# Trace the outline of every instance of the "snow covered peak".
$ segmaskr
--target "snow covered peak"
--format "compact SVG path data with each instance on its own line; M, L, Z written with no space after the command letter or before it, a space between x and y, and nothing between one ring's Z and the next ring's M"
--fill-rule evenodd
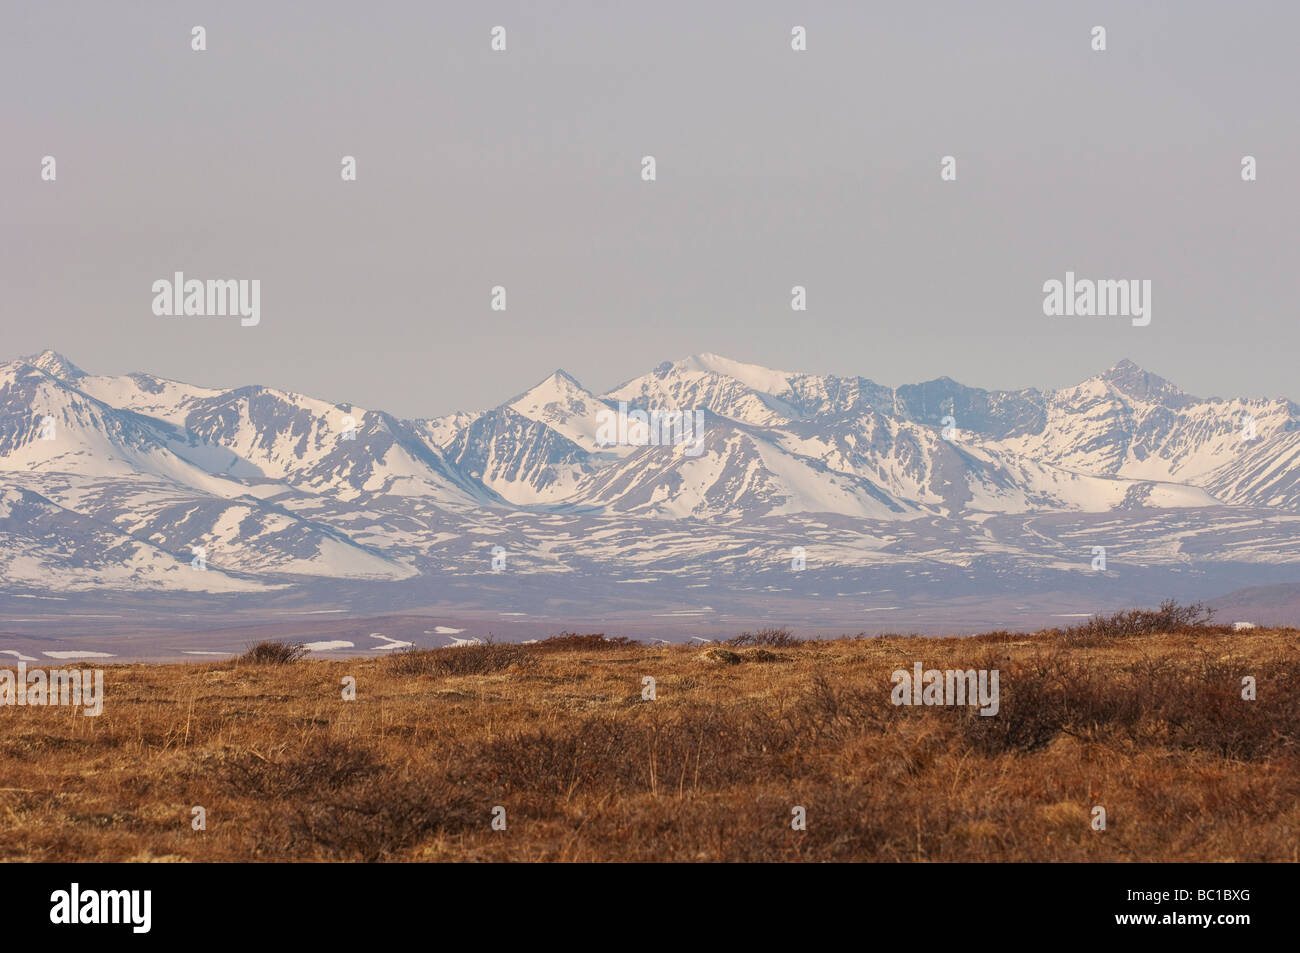
M600 426L602 411L608 411L607 405L585 388L572 376L561 370L557 371L503 406L530 420L543 424L587 451L592 452L600 449L596 439Z
M779 397L791 393L790 379L796 375L783 371L737 361L711 353L704 352L667 365L673 371L679 374L714 374L735 380L756 391Z
M603 396L607 402L622 401L641 409L674 410L706 409L715 414L759 426L767 426L788 421L800 415L790 400L795 396L792 382L803 377L755 365L746 364L703 352L682 360L660 364L654 371L631 380Z
M1185 396L1181 390L1167 380L1145 370L1130 360L1124 358L1097 378L1107 384L1122 395L1131 399L1144 401L1177 399Z
M44 371L57 379L67 382L73 382L86 376L85 372L73 364L62 355L51 349L46 349L38 355L30 356L21 359L23 363L27 363Z
M575 393L591 395L572 375L561 369L557 369L548 376L521 394L507 402L508 406L520 401L529 400L545 400L557 398L567 398Z
M533 402L587 400L594 399L595 395L586 388L574 377L562 369L558 369L518 397L510 402L512 405L521 401Z
M562 369L557 369L542 383L549 383L555 386L568 386L583 389L579 381L567 372Z

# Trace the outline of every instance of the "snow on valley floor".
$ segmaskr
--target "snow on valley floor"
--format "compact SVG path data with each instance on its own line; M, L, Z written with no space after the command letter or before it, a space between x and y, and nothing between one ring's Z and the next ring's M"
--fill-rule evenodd
M401 648L412 647L414 643L407 641L396 640L377 632L369 634L371 638L382 640L385 644L372 647L381 651L388 651Z
M304 648L310 652L320 652L354 648L354 642L343 640L334 640L332 641L321 641L304 643Z

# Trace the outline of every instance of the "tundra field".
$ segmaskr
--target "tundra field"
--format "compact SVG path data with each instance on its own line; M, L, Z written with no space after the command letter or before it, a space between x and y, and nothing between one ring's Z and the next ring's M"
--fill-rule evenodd
M707 646L652 646L574 634L531 645L497 644L426 650L348 661L303 660L292 647L262 644L240 659L203 664L106 666L104 714L86 718L78 708L0 708L0 860L29 861L1297 861L1300 848L1300 629L1260 628L1237 632L1165 607L1030 635L997 633L967 638L882 637L801 642L775 629ZM927 669L998 670L999 710L986 718L973 706L900 706L891 702L891 674L920 662ZM1256 699L1243 699L1244 677L1256 679ZM797 806L806 811L806 830L791 829ZM643 699L644 677L655 679L655 700ZM347 676L355 678L356 700L342 698ZM194 830L195 807L204 808L207 829ZM1105 808L1106 829L1093 829L1097 806Z

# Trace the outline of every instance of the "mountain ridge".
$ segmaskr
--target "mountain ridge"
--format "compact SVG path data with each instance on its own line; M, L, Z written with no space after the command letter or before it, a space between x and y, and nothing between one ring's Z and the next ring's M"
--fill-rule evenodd
M1075 569L1065 537L1015 538L1015 526L1048 519L1063 532L1109 518L1150 565L1194 566L1209 555L1283 567L1300 558L1291 521L1300 517L1300 409L1288 399L1196 398L1126 359L1074 386L1049 391L972 388L946 376L890 388L865 377L805 374L747 364L707 352L665 363L598 395L561 368L488 411L412 419L260 385L210 389L139 372L116 376L89 374L56 351L0 364L0 485L25 512L40 513L38 499L65 512L74 544L57 551L39 547L13 524L0 538L0 564L34 564L16 575L33 585L43 565L67 587L168 587L194 546L211 546L211 564L262 587L307 579L418 580L481 572L495 546L509 553L510 572L586 572L594 568L671 566L743 573L767 571L800 539L822 538L819 567L878 566L879 540L891 538L898 567L933 561L952 567L1007 564L1027 573ZM150 556L155 565L124 582L76 544L102 548L104 526ZM1269 528L1259 542L1222 529L1257 514ZM671 414L662 435L636 423L639 412ZM1204 524L1187 536L1193 513Z

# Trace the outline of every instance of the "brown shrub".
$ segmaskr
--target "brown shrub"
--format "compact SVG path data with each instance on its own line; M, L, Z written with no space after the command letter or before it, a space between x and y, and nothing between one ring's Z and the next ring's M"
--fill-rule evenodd
M748 708L740 719L735 710L720 706L690 706L663 722L591 718L559 728L525 732L491 742L459 763L475 765L474 777L491 788L534 795L549 794L570 798L579 792L590 794L625 794L718 787L782 774L767 755L789 744L788 730L765 718L758 708Z
M1027 636L1022 633L1015 633L1004 629L969 637L968 640L973 644L1001 644L1026 640Z
M1066 645L1081 647L1096 647L1115 640L1160 634L1180 634L1208 628L1214 612L1200 602L1180 607L1174 600L1165 600L1157 610L1133 609L1117 612L1107 616L1094 616L1085 622L1063 629L1050 630Z
M317 736L310 739L300 750L288 750L286 746L264 753L249 749L226 751L209 760L208 768L230 789L239 795L276 798L297 797L314 798L344 785L358 777L373 772L379 760L372 750Z
M265 641L248 646L246 651L235 659L236 664L263 665L279 665L295 663L304 658L308 650L303 642L283 642Z
M527 665L531 660L525 647L513 644L488 642L480 645L470 645L431 649L406 648L395 652L388 660L387 668L393 675L481 675L505 670L514 665Z
M490 822L491 799L473 797L440 779L417 779L386 772L367 776L340 790L332 791L318 799L296 802L288 828L287 851L294 856L320 856L329 860L373 862L397 858L419 844L443 834L463 832L476 827L487 829Z
M755 633L743 632L739 635L721 643L733 647L758 646L773 648L785 648L800 645L807 641L794 635L785 627L762 629Z
M529 646L530 650L537 652L578 651L605 651L642 644L626 637L606 637L603 633L591 634L579 634L566 631L557 636L551 637Z
M1133 742L1212 752L1226 758L1254 760L1292 748L1300 739L1300 700L1293 688L1300 684L1300 660L1286 659L1247 668L1204 656L1194 662L1144 658L1120 667L1103 669L1090 661L1057 650L1000 673L1000 706L996 717L984 717L968 709L955 713L961 718L965 735L976 748L991 754L1041 748L1062 734L1086 740L1100 740L1117 734ZM1253 675L1257 678L1257 698L1251 702L1241 698L1242 676Z

